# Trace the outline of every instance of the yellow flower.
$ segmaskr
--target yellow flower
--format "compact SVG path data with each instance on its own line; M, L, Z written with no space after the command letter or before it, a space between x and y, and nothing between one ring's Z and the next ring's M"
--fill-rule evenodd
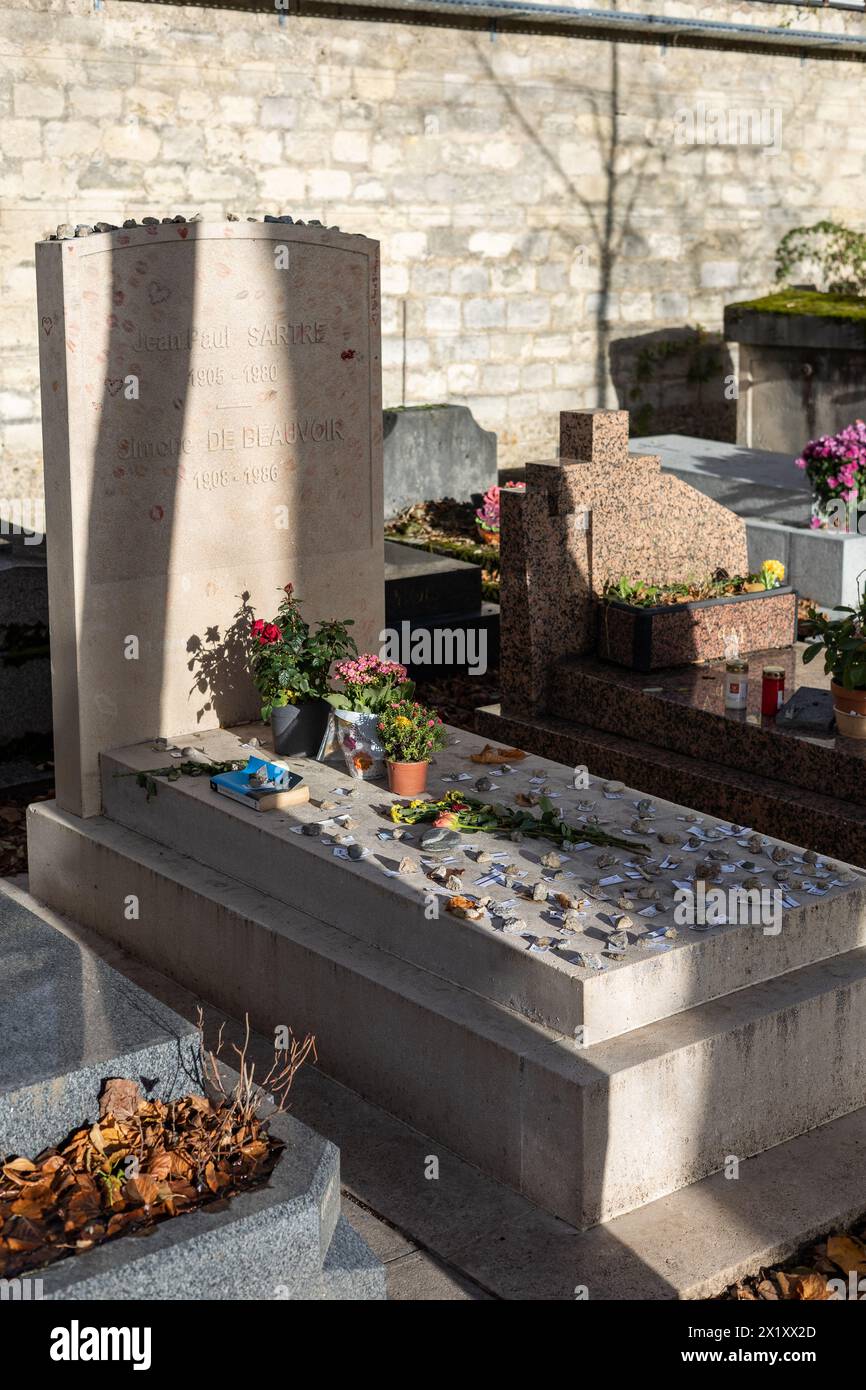
M394 721L396 727L401 728L411 728L411 720L404 716L397 716Z
M785 567L779 560L769 560L764 562L762 568L763 572L773 579L775 583L781 583L785 576Z

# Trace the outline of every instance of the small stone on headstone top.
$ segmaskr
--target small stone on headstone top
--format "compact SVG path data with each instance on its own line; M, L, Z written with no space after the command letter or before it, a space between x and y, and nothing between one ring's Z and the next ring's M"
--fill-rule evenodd
M455 831L444 828L434 827L423 834L420 842L422 851L426 853L443 853L459 846L461 836Z

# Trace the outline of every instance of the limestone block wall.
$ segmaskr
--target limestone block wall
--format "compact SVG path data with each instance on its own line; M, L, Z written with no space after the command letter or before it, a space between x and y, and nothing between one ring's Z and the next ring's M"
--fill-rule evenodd
M858 64L577 39L285 16L107 0L0 0L0 498L38 496L42 490L33 244L58 223L159 215L288 212L382 240L385 405L449 401L470 406L481 426L497 431L502 465L554 454L559 410L601 405L629 407L643 432L676 428L733 438L732 364L719 340L723 304L769 286L774 244L790 226L828 216L856 223L866 150L866 126L857 119L865 73ZM860 29L861 17L767 5L654 0L643 8L742 22Z

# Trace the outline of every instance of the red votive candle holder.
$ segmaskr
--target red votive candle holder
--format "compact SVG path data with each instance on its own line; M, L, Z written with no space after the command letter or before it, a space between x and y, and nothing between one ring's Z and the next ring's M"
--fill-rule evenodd
M784 701L785 677L785 671L783 667L777 666L767 666L762 669L761 712L763 716L775 717Z

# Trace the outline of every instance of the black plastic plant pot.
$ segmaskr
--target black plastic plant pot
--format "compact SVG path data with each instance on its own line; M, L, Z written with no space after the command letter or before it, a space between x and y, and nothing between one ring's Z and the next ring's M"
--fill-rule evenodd
M297 706L293 705L274 707L271 713L270 722L275 753L282 756L300 756L315 757L318 753L326 730L331 708L327 702L321 699L314 699Z

